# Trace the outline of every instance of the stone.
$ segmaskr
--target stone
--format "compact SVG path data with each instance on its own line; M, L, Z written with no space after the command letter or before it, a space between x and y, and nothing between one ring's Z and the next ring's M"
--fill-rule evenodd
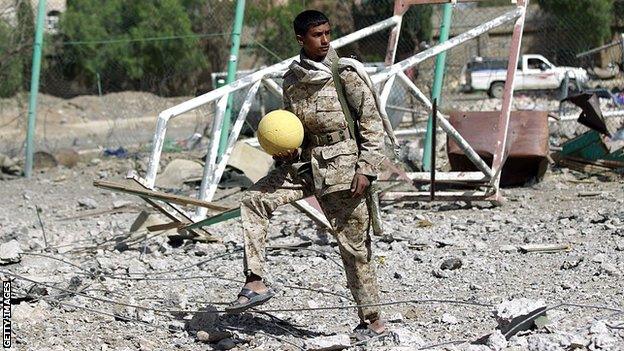
M217 309L213 306L210 305L200 310L203 312L195 313L191 319L187 323L186 327L187 331L192 332L205 331L210 333L210 331L215 330L218 320Z
M402 314L400 312L396 312L398 313L395 313L389 317L387 319L388 322L397 323L403 322L404 319Z
M149 266L153 269L157 271L164 271L168 269L169 267L169 261L165 259L154 259L149 262Z
M94 199L90 198L81 198L83 199L79 199L78 202L79 206L88 209L94 209L98 207L98 205L96 201Z
M558 351L562 348L556 343L541 335L530 335L528 338L528 351Z
M94 166L100 164L102 162L101 159L97 158L92 158L94 159L91 159L89 163L90 163L90 165Z
M24 252L21 248L19 243L14 239L0 245L0 264L4 264L17 263L22 259L20 254Z
M440 267L440 269L445 270L454 270L459 268L462 266L462 262L460 258L452 257L454 258L450 258L443 261Z
M199 330L197 333L197 340L203 342L211 343L215 343L227 338L231 337L232 335L231 333L227 331L223 331L215 330L209 331Z
M458 319L454 316L450 314L446 313L444 313L441 318L441 322L446 324L450 324L452 325L457 324L459 323Z
M609 276L616 277L620 276L620 270L614 264L608 263L604 262L606 263L602 263L599 269L600 274L605 274Z
M336 334L336 335L316 337L316 338L309 339L304 342L304 349L312 351L322 351L341 350L346 349L351 347L350 339L349 335L345 334Z
M503 350L507 347L508 343L507 340L500 330L497 330L491 334L488 338L486 342L486 345L490 347L492 350L497 351Z
M600 253L595 255L591 258L591 261L597 263L602 263L606 261L607 260L606 255Z
M419 347L424 345L425 343L424 339L417 333L411 331L405 328L393 328L389 332L389 336L399 345L404 346Z
M141 261L135 258L131 259L132 260L127 261L127 270L129 274L136 274L145 273L147 270L144 263Z
M567 257L566 257L560 268L564 270L567 270L575 268L579 266L579 265L584 259L585 258L581 256L571 255Z
M215 345L215 349L220 350L228 350L232 349L236 347L236 343L233 339L229 338L226 338L221 340Z
M132 201L124 200L117 200L113 202L113 209L117 209L128 206L133 204L133 202Z
M435 269L432 271L432 275L437 278L449 278L449 274L443 270L439 269Z
M185 182L201 180L203 173L203 165L199 162L182 159L174 159L167 165L165 169L156 179L156 186L160 188L173 189L182 187Z

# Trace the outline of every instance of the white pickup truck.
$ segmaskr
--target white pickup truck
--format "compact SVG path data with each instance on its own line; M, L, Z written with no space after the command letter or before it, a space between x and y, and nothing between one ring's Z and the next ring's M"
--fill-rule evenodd
M588 80L588 75L585 69L574 67L557 67L541 55L527 54L520 57L515 79L514 90L548 90L561 88L567 72L568 76L568 88L575 88L577 84L584 85ZM462 68L461 83L464 91L473 91L478 90L487 91L489 96L497 98L502 97L506 78L507 60L477 57Z

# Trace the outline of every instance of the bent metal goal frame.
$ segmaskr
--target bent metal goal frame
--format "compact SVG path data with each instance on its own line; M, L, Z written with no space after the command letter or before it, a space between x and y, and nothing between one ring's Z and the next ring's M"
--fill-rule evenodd
M403 16L412 5L477 2L482 0L395 0L394 15L387 19L330 42L334 48L339 48L380 31L391 28L386 56L386 67L371 76L374 86L381 87L380 102L385 110L390 92L397 79L404 84L415 97L421 101L431 113L433 108L431 101L407 76L404 71L426 60L515 19L510 46L505 85L499 118L495 152L491 169L449 122L448 117L437 111L433 115L442 130L457 143L459 147L479 171L475 172L436 172L434 181L471 183L487 188L482 190L435 192L435 199L440 201L479 200L500 203L504 200L499 187L502 168L509 152L508 133L517 63L519 56L528 0L510 0L516 7L508 12L446 41L394 64ZM216 112L212 124L211 135L201 185L196 199L204 205L198 207L193 217L177 206L185 203L167 201L166 195L156 198L147 196L145 191L138 195L178 225L172 227L195 230L239 215L239 209L232 209L220 213L215 216L206 218L210 204L256 94L261 85L279 97L283 94L281 87L272 79L285 71L289 64L298 57L294 56L281 62L259 70L240 79L163 111L158 115L146 177L140 178L135 174L129 177L146 189L153 190L155 183L168 123L171 119L212 102L216 102ZM218 152L221 130L229 94L250 86L229 136L226 151L219 157ZM319 224L331 228L314 197L298 200L292 204ZM430 201L431 192L397 192L385 191L380 196L380 200L395 201ZM430 182L433 187L432 172L414 172L406 173L391 167L392 178L379 180L402 180L408 182Z

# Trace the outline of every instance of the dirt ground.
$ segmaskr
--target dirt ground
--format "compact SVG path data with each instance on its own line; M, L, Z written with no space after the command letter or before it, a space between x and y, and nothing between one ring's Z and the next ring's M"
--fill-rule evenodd
M136 159L88 158L72 169L58 168L37 172L31 180L19 179L0 181L0 242L5 244L15 239L23 253L15 261L0 266L2 280L13 279L12 348L18 350L288 350L313 349L315 341L327 337L346 338L359 321L352 305L334 238L292 207L286 206L272 219L267 254L270 273L268 281L278 294L257 311L234 316L214 313L235 297L242 280L241 224L235 219L208 228L221 243L171 242L165 232L130 231L140 211L150 209L139 198L92 187L93 179L121 180L131 168L143 172L145 154ZM373 250L381 288L381 301L391 303L382 309L391 333L387 338L360 345L351 340L351 349L399 350L624 350L624 195L622 178L607 179L556 168L540 183L503 191L508 201L500 208L487 203L383 203L387 237L374 237ZM483 345L471 344L495 331L498 324L493 312L501 302L523 298L542 301L549 309L545 325L517 334L507 341L498 331ZM522 252L518 247L529 244L569 244L569 250L550 252ZM237 204L236 189L220 189L216 198L228 206ZM170 153L165 159L190 157ZM215 342L197 341L198 335Z

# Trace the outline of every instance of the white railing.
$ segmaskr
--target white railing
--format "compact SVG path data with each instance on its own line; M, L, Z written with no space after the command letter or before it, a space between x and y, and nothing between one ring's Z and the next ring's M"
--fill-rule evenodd
M206 160L198 198L205 201L211 201L248 112L252 102L261 84L278 96L282 95L282 88L271 79L276 73L285 71L290 63L299 57L295 56L281 62L260 70L226 85L161 112L158 116L146 178L143 182L149 189L154 187L168 122L175 117L209 103L216 101L216 113L213 122L207 160ZM393 84L400 82L406 85L413 94L431 111L432 105L429 100L403 72L425 60L441 53L515 19L523 25L527 5L523 4L508 12L447 41L385 68L371 76L373 83L377 86L386 81L380 95L381 105L385 106ZM218 148L227 99L229 94L251 85L229 136L226 151L217 163ZM466 141L451 125L443 115L437 112L438 122L443 130L456 141L465 154L487 178L500 177L500 172L493 172ZM402 15L397 15L331 42L333 48L339 48L387 28L400 26ZM206 214L206 208L198 208L195 218L203 218ZM511 95L507 94L504 104L510 104ZM519 50L519 44L513 50ZM505 89L512 91L512 86Z

